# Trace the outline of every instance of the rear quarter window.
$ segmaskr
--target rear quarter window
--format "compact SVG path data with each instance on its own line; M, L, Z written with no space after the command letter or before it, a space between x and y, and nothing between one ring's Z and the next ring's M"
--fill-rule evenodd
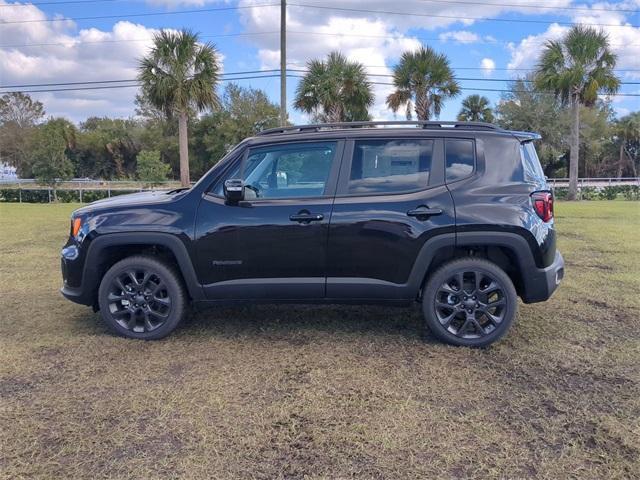
M521 144L520 149L524 172L524 177L525 181L538 183L539 182L545 182L545 176L541 165L533 142L526 142Z
M447 139L445 143L446 169L446 178L447 182L455 181L469 176L473 173L475 164L475 150L474 141L470 139Z

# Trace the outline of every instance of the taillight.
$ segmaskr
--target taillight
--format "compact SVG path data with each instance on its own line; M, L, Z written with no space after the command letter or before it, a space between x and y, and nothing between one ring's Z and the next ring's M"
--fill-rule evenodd
M545 222L547 222L553 219L553 197L551 193L542 191L540 192L535 192L531 194L531 197L534 209L539 217Z

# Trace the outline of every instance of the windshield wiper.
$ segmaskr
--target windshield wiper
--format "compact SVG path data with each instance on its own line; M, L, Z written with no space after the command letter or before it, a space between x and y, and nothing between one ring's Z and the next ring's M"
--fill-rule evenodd
M166 194L171 194L186 190L190 189L192 187L181 187L171 190L167 191Z

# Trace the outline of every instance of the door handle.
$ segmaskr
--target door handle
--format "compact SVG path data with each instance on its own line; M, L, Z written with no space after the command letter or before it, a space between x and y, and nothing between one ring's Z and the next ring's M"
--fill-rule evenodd
M301 223L307 223L324 220L324 215L322 214L300 213L298 214L293 214L289 217L291 221L295 221Z
M409 210L407 213L408 216L416 217L420 219L420 217L426 218L430 216L439 215L443 213L443 209L436 208L418 207L417 209Z

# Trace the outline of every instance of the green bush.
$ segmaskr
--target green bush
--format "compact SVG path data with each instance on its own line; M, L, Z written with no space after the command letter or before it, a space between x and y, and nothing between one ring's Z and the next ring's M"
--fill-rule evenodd
M79 196L79 192L76 190L58 190L57 193L58 202L65 203L80 202Z
M616 186L606 186L601 190L600 195L603 199L610 200L615 200L620 192L620 187Z
M44 189L39 189L37 190L22 190L22 202L29 203L49 203L49 195L48 190ZM53 199L53 193L52 196Z
M581 188L580 189L580 193L579 198L582 200L595 200L599 199L600 196L596 187L583 187Z
M556 187L554 190L554 198L558 200L566 200L568 196L568 188L566 187Z
M621 186L623 195L626 200L640 200L640 186L634 185L627 185L622 187Z
M5 189L0 189L0 201L3 202L19 202L19 190L17 189L3 188Z
M90 203L101 199L108 198L108 190L83 190L82 194L82 198L83 202Z

